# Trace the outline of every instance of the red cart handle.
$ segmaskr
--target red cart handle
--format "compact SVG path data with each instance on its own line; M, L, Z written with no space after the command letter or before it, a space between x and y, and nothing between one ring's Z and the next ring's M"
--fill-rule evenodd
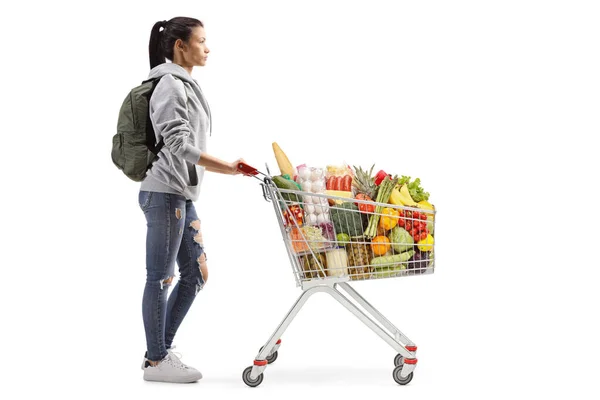
M239 170L245 174L248 175L256 175L259 173L257 169L247 164L243 163L239 163L238 166L238 170Z

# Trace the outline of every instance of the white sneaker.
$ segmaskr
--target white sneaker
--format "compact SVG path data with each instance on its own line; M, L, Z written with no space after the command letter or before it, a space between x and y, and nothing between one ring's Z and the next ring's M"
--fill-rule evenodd
M168 349L167 350L168 354L171 354L173 357L173 361L182 365L186 368L191 369L197 371L196 369L181 362L182 354L180 353L172 351L177 347L173 344L172 347ZM145 355L143 358L143 361L141 367L142 371L148 364L149 366L148 360Z
M168 353L172 353L178 357L175 358L180 359L182 358L182 355L180 353L176 353L171 351L177 347L174 345L172 345L172 347L168 349L167 350ZM143 358L143 361L141 365L141 368L143 371L146 366L148 361L149 361L147 357L147 352L146 352Z
M176 356L169 352L168 355L155 366L148 365L144 369L144 380L149 381L167 382L176 383L189 383L194 382L202 378L202 374L193 368L185 366Z

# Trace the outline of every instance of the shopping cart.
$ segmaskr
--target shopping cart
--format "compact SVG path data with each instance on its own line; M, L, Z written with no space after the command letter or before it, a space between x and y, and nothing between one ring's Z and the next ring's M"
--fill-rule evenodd
M266 367L277 359L282 335L310 296L318 292L328 293L372 330L397 352L394 361L393 379L400 385L406 385L412 380L417 361L416 354L417 346L405 335L350 286L349 282L429 274L434 272L434 245L432 237L417 242L407 233L427 226L427 232L434 233L435 211L418 208L406 207L302 191L277 188L266 164L266 174L242 163L237 167L243 172L260 180L265 201L272 202L296 281L303 291L286 316L256 356L253 365L244 370L242 376L244 383L251 387L256 387L262 383ZM378 219L376 234L363 235L372 218ZM309 211L317 213L319 223L315 224L304 220L304 214ZM364 311L350 300L354 300ZM344 295L339 289L343 290L348 296Z

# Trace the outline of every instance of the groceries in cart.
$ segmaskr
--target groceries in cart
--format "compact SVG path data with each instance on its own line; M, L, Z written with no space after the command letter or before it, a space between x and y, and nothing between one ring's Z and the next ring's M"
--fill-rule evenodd
M293 167L287 156L277 144L273 142L273 148L281 174L271 178L278 189L276 199L281 209L280 219L286 234L286 243L298 266L298 280L303 281L332 277L362 280L431 273L434 268L435 207L429 201L430 195L422 188L420 179L401 175L393 175L381 170L374 174L374 165L369 169L347 165L309 165L303 164Z

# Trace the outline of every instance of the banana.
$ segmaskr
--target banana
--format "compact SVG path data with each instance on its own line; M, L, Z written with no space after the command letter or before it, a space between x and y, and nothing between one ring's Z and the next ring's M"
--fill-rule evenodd
M417 204L411 197L406 183L400 189L400 201L404 204L402 205L411 206L417 206Z
M417 207L422 209L429 210L434 210L434 206L432 204L425 200L422 200L417 203Z
M389 202L394 205L396 205L403 206L404 204L401 200L401 196L400 191L396 188L394 188L390 197Z

